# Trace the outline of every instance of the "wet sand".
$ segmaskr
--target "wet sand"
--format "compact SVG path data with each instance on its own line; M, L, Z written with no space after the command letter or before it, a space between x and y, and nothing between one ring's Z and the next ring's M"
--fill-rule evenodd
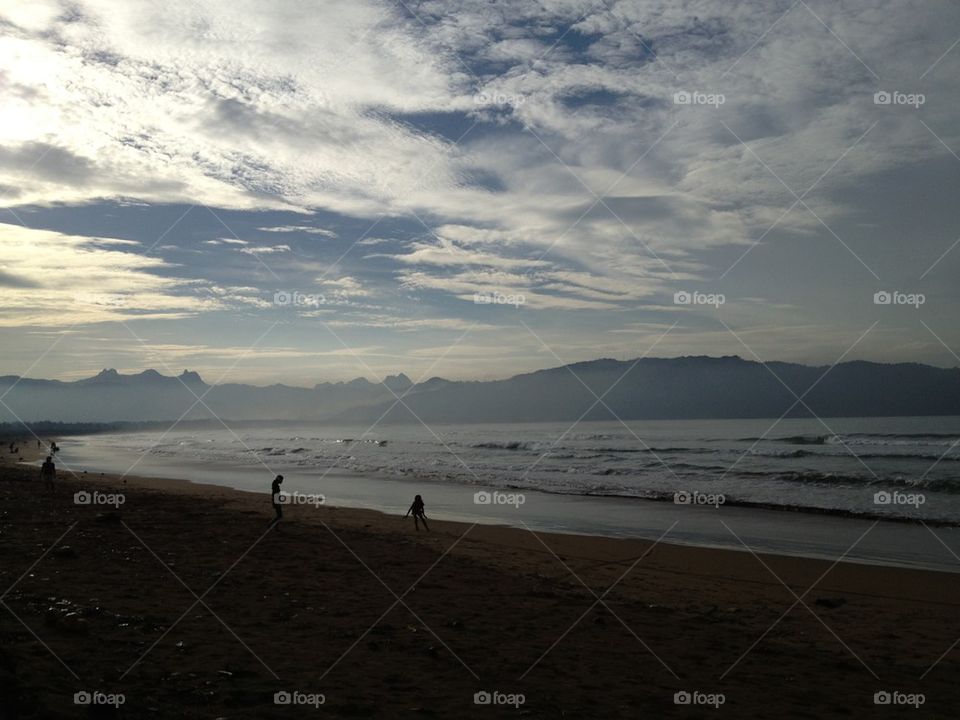
M5 452L0 468L0 584L5 608L0 608L0 717L111 717L111 708L74 705L76 692L122 693L126 701L114 716L134 718L426 717L631 718L639 717L864 718L895 710L874 705L875 692L924 694L918 717L955 717L960 698L954 679L958 666L960 575L598 537L551 534L494 526L431 521L431 533L415 532L411 520L370 511L306 505L287 506L280 530L272 529L269 496L173 480L63 474L52 497L43 493L36 469L20 466ZM74 504L75 491L125 495L120 508ZM274 705L274 694L283 691L325 697L320 708ZM517 695L523 694L523 705L477 705L473 695L483 691ZM674 704L674 694L687 691L700 700L724 700L720 707Z

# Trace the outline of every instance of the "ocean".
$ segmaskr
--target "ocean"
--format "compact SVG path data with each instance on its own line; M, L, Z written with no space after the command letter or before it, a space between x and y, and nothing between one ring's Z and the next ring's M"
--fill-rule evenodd
M110 471L142 455L133 475L175 464L190 467L218 466L227 470L261 470L266 474L295 473L316 477L345 472L520 491L531 490L554 494L657 499L703 501L701 495L721 496L724 503L960 523L960 417L936 418L849 418L818 420L783 420L771 429L772 420L686 420L629 422L583 422L571 428L569 424L479 425L426 427L421 425L383 426L374 429L295 425L142 433L101 434L62 441L66 454L87 467L95 456L110 458Z
M960 562L948 548L960 546L960 417L914 418L832 418L824 420L695 420L545 424L440 426L402 425L362 428L283 424L101 434L63 438L58 459L63 469L183 479L266 493L274 474L285 475L284 490L325 495L326 504L404 513L414 494L423 494L429 517L470 522L491 522L547 531L668 539L672 542L828 558L902 565L960 571Z

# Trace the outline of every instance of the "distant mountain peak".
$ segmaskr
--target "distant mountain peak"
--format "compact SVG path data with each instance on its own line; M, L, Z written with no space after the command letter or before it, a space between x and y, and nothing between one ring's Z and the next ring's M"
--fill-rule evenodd
M197 372L184 369L179 377L182 382L189 383L202 384L203 382L202 378Z
M396 375L388 376L383 380L383 385L393 390L399 389L404 390L410 387L414 383L402 372Z
M365 387L371 385L370 381L363 377L357 377L343 384L348 387Z
M82 383L103 384L112 384L120 382L122 377L115 368L104 368L97 375L78 381Z
M120 385L134 385L145 382L153 384L177 381L177 377L164 375L155 369L150 368L137 373L127 375L119 373L116 369L107 368L90 378L80 381L82 383ZM178 379L184 383L202 384L203 382L199 374L185 369Z

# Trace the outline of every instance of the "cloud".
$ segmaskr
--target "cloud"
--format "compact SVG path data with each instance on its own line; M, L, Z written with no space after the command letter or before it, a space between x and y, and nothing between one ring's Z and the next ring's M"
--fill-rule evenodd
M0 288L18 288L22 289L37 288L41 285L35 280L2 270L0 270Z
M0 187L17 204L131 196L154 202L205 202L226 208L319 208L355 216L431 213L450 224L546 247L563 257L632 239L664 256L716 246L749 244L795 199L777 178L802 193L879 117L886 125L824 179L825 190L940 151L906 114L876 113L872 64L901 77L900 68L930 65L930 45L949 40L948 23L909 16L896 69L885 60L890 23L904 14L894 3L864 0L856 12L826 7L819 14L832 34L803 6L785 9L756 3L736 8L696 0L592 6L579 2L465 4L452 13L431 5L418 6L416 17L373 2L333 2L322 15L305 6L266 7L252 2L173 2L161 11L144 0L115 5L104 0L84 0L67 19L51 1L29 12L5 11L11 26L0 65L8 87L37 87L37 97L15 100L0 120ZM436 125L426 127L405 120L426 113L456 113L479 123L455 146ZM676 106L672 96L681 89L725 94L723 108ZM803 234L820 224L801 212L782 218L780 226ZM290 223L261 229L267 232L301 232L334 237L331 230ZM932 110L949 143L954 117L943 104ZM929 81L948 88L949 56ZM828 222L842 211L823 197L818 212ZM497 192L469 183L472 177L491 177Z
M447 293L463 302L476 303L476 296L497 293L522 297L521 304L532 309L585 310L607 310L619 308L617 301L630 300L629 296L617 294L613 292L605 294L591 292L569 283L557 283L551 286L535 287L530 276L515 273L482 270L459 272L443 276L438 276L418 271L411 271L400 274L401 282L410 287Z
M0 267L4 268L0 281L0 304L5 310L0 316L0 327L60 326L133 320L183 318L224 307L217 299L200 294L197 284L171 275L176 268L159 259L117 249L129 246L124 241L107 238L82 237L0 223Z
M357 298L368 297L373 294L370 290L366 289L361 281L356 278L348 276L344 276L334 279L321 276L315 280L323 288L333 292L335 297L341 297L347 301L351 301Z
M94 163L88 158L78 155L67 149L43 142L28 142L13 148L0 147L0 164L22 176L31 177L46 181L55 179L70 184L82 184L90 181L94 173Z
M374 3L334 2L322 15L303 5L271 8L255 3L175 2L161 9L148 2L112 3L96 0L77 3L70 16L57 12L57 3L37 1L50 11L25 16L4 10L11 31L0 43L0 69L8 83L39 88L41 100L19 99L4 108L0 132L4 184L19 188L18 203L134 196L153 202L189 202L199 197L211 205L229 208L301 208L313 204L357 208L387 197L408 183L407 171L423 169L426 186L453 182L444 161L445 144L366 111L373 106L403 113L439 107L449 97L451 81L420 33L399 18L399 11ZM31 166L46 151L44 161Z
M336 233L327 229L298 225L284 225L286 226L268 227L260 227L259 230L264 232L281 233L295 233L300 232L310 234L320 235L333 238L337 237Z
M239 249L239 252L252 255L271 254L292 252L290 246L285 244L279 244L281 245L249 247L243 247Z
M240 245L242 246L249 245L248 241L237 238L221 238L202 241L204 245Z
M534 259L513 258L501 256L493 253L464 248L450 240L439 236L436 243L426 242L413 242L408 245L410 252L392 255L382 254L370 254L370 258L388 257L398 262L408 265L452 266L482 266L490 268L525 268L545 267L547 262Z

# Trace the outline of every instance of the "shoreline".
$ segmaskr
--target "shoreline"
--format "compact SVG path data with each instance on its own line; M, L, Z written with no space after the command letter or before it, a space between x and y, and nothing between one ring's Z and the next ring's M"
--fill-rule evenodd
M841 508L830 508L814 506L784 505L775 503L725 498L721 506L761 510L783 513L871 521L943 528L960 528L960 521L931 518L918 518L906 516L854 511ZM584 498L606 500L620 500L639 503L663 503L679 505L670 494L631 495L627 494L608 494L584 492L559 492L504 483L503 488L523 494L542 494L565 498ZM269 493L265 490L248 490L205 482L199 482L159 475L137 476L172 483L186 482L192 484L226 488L240 492ZM344 468L336 476L389 480L396 479L383 475L353 470ZM433 479L403 477L403 481L418 481L431 485L442 482L470 489L482 487L450 480L444 482ZM115 477L116 473L94 470L89 472ZM580 533L573 534L608 536L601 533ZM490 485L481 488L500 490ZM23 461L24 466L32 461Z
M894 537L888 543L893 550L887 555L879 545L865 554L846 557L843 562L868 566L926 570L943 574L960 574L960 563L945 555L933 560L930 551L904 553L898 542L905 540L915 543L933 528L953 531L960 526L955 523L868 514L789 507L764 503L728 502L723 506L747 512L725 518L736 526L746 517L756 519L757 524L769 526L793 519L801 526L788 532L794 538L793 545L751 542L749 548L736 541L725 531L719 536L693 531L682 537L675 534L662 540L663 544L687 548L703 548L723 552L756 553L761 555L829 561L846 552L849 540L837 539L833 546L802 543L804 533L823 531L820 520L832 523L834 535L837 527L846 530L846 521L865 524L872 521ZM645 515L668 514L689 529L689 514L703 510L700 506L673 503L672 498L556 493L526 490L527 497L541 495L567 503L576 503L578 499L610 504L593 509L631 515L635 509L647 505ZM267 487L249 488L155 474L126 477L140 487L173 492L201 492L206 488L208 496L237 493L243 496L263 496L268 494ZM613 525L562 527L537 522L527 517L537 532L547 535L631 540L648 542L660 534L649 527L645 532L632 532L629 528ZM354 483L372 480L389 484L415 485L420 482L432 491L473 493L478 487L459 483L440 483L436 480L398 479L347 470L336 476L328 476L327 481L344 480ZM472 523L505 529L530 528L525 520L512 517L470 517L456 507L446 506L443 521L465 527ZM330 502L328 494L326 507L352 512L373 512L386 518L397 517L391 510L351 498L345 502ZM88 470L92 477L101 476L107 481L117 481L117 473ZM23 462L37 462L44 452L31 448ZM317 488L291 487L288 481L287 489L308 492ZM916 532L909 536L897 532L897 528ZM940 548L933 546L933 554L938 556ZM671 518L667 516L662 529L666 528ZM639 501L635 503L617 503L622 500ZM522 492L523 488L503 487ZM391 508L402 513L403 507Z
M252 504L269 509L269 490L244 489L213 483L168 477L132 475L122 477L114 473L84 471L80 474L64 471L72 476L67 482L118 488L129 487L154 493L193 496L233 503L247 511ZM845 557L838 560L802 554L755 551L747 547L733 547L681 541L664 535L655 545L664 548L674 548L677 552L732 553L749 556L816 563L827 565L844 565L960 576L960 559L955 570L908 566L891 561L886 563ZM476 534L476 528L487 529L494 534L524 535L533 534L572 544L634 544L643 548L651 546L650 539L594 532L525 529L514 524L492 520L471 522L451 519L436 519L447 528L459 533L471 526L471 533ZM338 515L340 519L380 525L402 521L401 515L375 508L323 503L316 507ZM902 522L909 525L922 524L917 521L876 517L864 518L845 514L841 516L851 519ZM311 525L316 519L302 513L296 519ZM756 503L755 509L781 512L782 507L767 508ZM631 498L639 501L668 502L651 498ZM29 468L31 460L25 460L15 465ZM621 499L616 496L594 496L603 499ZM812 516L830 515L830 513L810 512ZM572 498L588 496L559 495ZM32 461L41 460L42 453ZM284 508L299 508L293 504ZM60 483L68 478L58 477Z
M625 548L635 556L654 545L662 554L693 555L706 569L718 558L731 553L745 558L755 557L765 561L774 560L808 565L812 569L824 570L829 567L887 569L897 572L954 576L950 571L853 561L846 559L832 561L822 558L685 543L664 539L653 542L643 538L616 537L611 535L550 531L533 531L506 524L492 523L471 523L455 520L431 520L433 524L455 534L466 535L467 528L474 538L480 535L483 542L506 548L532 545L526 541L527 536L537 536L550 540L552 544L580 547L582 554L575 556L582 560L608 561L612 549ZM243 512L250 512L251 507L258 507L269 516L269 491L244 490L220 485L173 478L126 476L122 482L117 475L102 473L95 477L88 472L89 477L66 478L58 477L58 484L70 483L80 490L96 487L120 491L132 489L160 495L191 497L220 501ZM387 525L400 531L413 521L401 516L375 509L330 505L323 505L318 508L328 512L344 524L382 527ZM309 525L323 524L325 519L314 517L306 506L285 506L285 522ZM296 508L303 511L292 517L289 508ZM960 609L960 601L943 603ZM960 560L956 579L960 582ZM907 597L878 595L882 597Z
M195 494L204 497L221 497L227 500L243 501L252 497L265 498L270 495L269 490L247 490L214 484L174 478L127 476L131 486L161 493ZM777 558L832 563L831 559L796 553L781 553L765 551L754 552L748 548L682 541L674 538L666 537L656 543L661 546L680 549L712 551L723 553L754 554L762 558ZM571 543L597 541L636 543L649 546L650 542L647 538L624 536L595 532L548 530L537 529L535 534L557 541L561 539ZM324 503L322 507L341 512L348 516L355 514L358 519L371 520L378 524L395 522L402 519L401 515L378 509ZM468 527L489 528L494 532L527 534L531 531L514 524L492 520L469 522L463 520L437 519L453 531L463 531ZM871 561L845 557L840 564L913 571L940 573L947 575L960 574L960 560L956 564L956 569L917 567L890 562ZM104 474L97 482L118 480L116 475ZM885 520L885 518L863 518L843 515L852 519ZM658 501L645 498L632 498L641 501ZM902 520L910 524L921 524L915 521ZM757 509L779 509L757 506ZM926 523L936 528L936 523ZM263 505L266 500L258 500ZM809 513L816 516L822 513Z
M877 507L893 509L899 512L886 512L868 507L864 509L818 504L798 504L794 502L775 502L764 499L756 500L738 498L728 490L723 494L724 506L812 516L838 518L940 528L960 529L960 519L943 515L927 517L917 515L918 508L910 504L894 503ZM526 494L541 494L562 498L577 498L648 502L674 504L675 491L651 489L639 494L620 492L601 493L588 490L565 492L561 490L519 485L511 481L491 482L485 485L474 485L456 478L441 479L420 475L392 475L388 473L345 468L336 470L336 476L367 478L388 481L428 483L432 486L446 484L467 488L508 491ZM929 492L900 479L900 487L888 490L888 494L919 495L929 498ZM700 487L687 487L688 490L703 494L711 492ZM168 477L162 468L150 475L154 477ZM873 495L873 489L866 485L861 491L866 495ZM224 467L223 472L237 471L242 473L245 469ZM71 436L79 439L97 434L83 433ZM298 470L287 468L284 472L291 475L298 474ZM326 477L328 470L319 474ZM204 466L196 466L197 471Z

